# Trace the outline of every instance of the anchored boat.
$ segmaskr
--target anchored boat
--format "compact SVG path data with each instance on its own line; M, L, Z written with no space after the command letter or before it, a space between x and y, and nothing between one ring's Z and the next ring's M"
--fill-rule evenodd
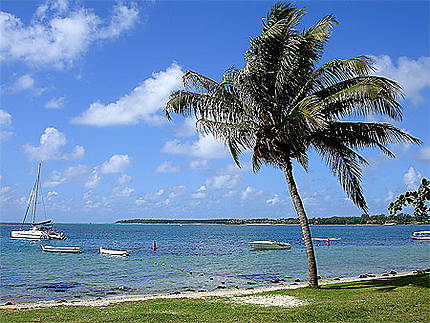
M22 225L24 225L27 217L32 209L32 224L30 228L26 230L23 230L21 225L21 230L15 230L11 231L11 238L14 239L37 240L41 240L58 239L63 240L67 237L61 232L57 232L53 230L53 225L51 220L49 220L37 223L35 222L36 216L37 203L39 191L40 174L41 164L38 164L38 171L35 183L31 192L26 211L24 217Z
M107 249L100 247L100 254L111 255L117 256L121 256L126 257L130 255L130 251L126 250L116 249Z
M291 247L290 243L276 241L270 240L267 240L263 241L253 241L248 243L256 250L264 250L283 249L290 249Z
M416 231L418 232L414 232L411 237L414 240L421 240L430 241L430 231Z
M81 253L80 247L57 247L53 246L41 245L42 250L45 252L49 252L66 253Z

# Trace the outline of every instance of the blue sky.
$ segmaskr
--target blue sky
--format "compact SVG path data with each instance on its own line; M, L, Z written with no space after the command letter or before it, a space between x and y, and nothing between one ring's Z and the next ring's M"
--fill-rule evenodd
M38 160L42 162L42 191L47 217L59 222L111 222L125 218L184 219L215 218L278 218L295 216L284 178L281 170L265 167L256 175L249 168L249 153L242 157L243 169L235 167L223 144L197 134L192 121L177 117L169 123L161 112L171 90L180 88L182 71L190 69L219 80L224 70L233 66L240 68L244 65L244 54L249 44L249 37L258 35L262 25L261 21L273 3L269 1L214 1L154 1L148 2L64 1L2 1L0 17L1 100L0 105L1 172L0 199L1 222L18 222L22 220L27 199L36 174ZM429 1L388 1L294 2L298 7L307 6L307 12L302 27L308 27L327 14L335 14L340 23L334 31L321 62L360 55L373 55L379 74L398 81L405 91L403 122L395 124L424 141L422 146L391 146L398 158L390 160L374 149L362 152L371 164L363 169L363 187L370 213L387 213L387 204L406 189L415 189L423 176L429 177L430 146L429 117L430 88ZM361 215L361 211L352 204L318 156L312 156L308 174L295 164L296 179L309 216ZM370 116L369 120L385 121Z

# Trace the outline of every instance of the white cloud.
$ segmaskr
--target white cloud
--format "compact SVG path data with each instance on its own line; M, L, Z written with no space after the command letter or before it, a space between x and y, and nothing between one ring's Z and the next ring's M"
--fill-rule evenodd
M270 199L266 200L266 202L269 206L273 206L280 203L281 201L281 199L280 199L278 194L276 194Z
M223 143L218 141L211 136L204 136L200 135L198 141L192 142L180 143L180 141L176 139L166 142L164 146L162 147L161 152L170 154L181 155L188 155L194 157L211 159L216 158L224 158L228 156L228 153Z
M385 55L374 57L375 61L375 66L377 70L376 74L395 80L401 85L406 95L406 98L411 99L412 102L417 103L422 102L423 98L420 91L426 88L430 87L430 57L421 57L416 60L411 59L407 57L399 57L396 65L389 56Z
M408 171L404 176L404 182L407 188L411 190L413 190L417 189L421 181L422 177L421 173L417 171L412 167L410 167Z
M208 160L202 159L198 160L194 160L190 162L189 167L191 169L198 169L207 168L209 167L209 163Z
M40 137L40 146L33 146L26 144L23 146L24 150L30 160L38 160L42 161L64 159L70 160L75 159L79 159L83 157L85 153L84 147L78 145L74 147L73 151L70 153L64 153L59 150L66 145L67 141L65 135L56 129L56 128L50 127L45 129L44 133Z
M97 168L94 168L91 172L91 174L89 175L87 180L85 184L85 187L89 189L92 189L98 186L101 180L101 178L98 174Z
M51 172L47 180L43 183L43 187L55 187L61 184L70 182L74 182L85 181L88 175L89 171L88 167L84 165L73 166L69 167L62 172L56 171Z
M262 195L264 193L260 190L257 190L254 188L250 186L247 186L245 190L241 192L241 199L244 200L250 199L250 198Z
M196 192L191 194L192 198L197 199L202 199L206 197L207 195L207 189L204 185L200 187Z
M11 128L12 122L12 117L9 113L4 110L0 109L0 142L4 141L9 138L12 134L12 132L8 130Z
M176 166L173 166L171 161L167 161L156 167L155 172L162 173L168 173L179 172L180 170L180 168Z
M0 60L20 60L34 66L52 66L58 68L70 65L78 58L85 53L91 44L98 40L117 37L123 32L132 28L138 19L138 9L132 5L128 6L120 4L115 5L109 23L96 15L91 10L73 5L69 5L68 1L62 1L48 1L38 7L30 24L26 26L20 18L6 12L0 12Z
M170 194L169 192L169 196L168 194L169 199L172 199L183 194L185 189L185 185L177 185L179 186L174 186L169 188Z
M136 201L135 199L135 204L139 206L140 206L146 203L146 201L143 197L139 197Z
M213 177L206 180L206 186L211 188L214 189L231 189L235 187L239 182L239 175L219 175Z
M12 191L11 187L7 186L3 186L5 187L0 187L0 205L4 204L9 201L13 199Z
M387 196L384 201L385 203L394 201L394 196L395 198L394 192L390 191L389 191L387 195Z
M120 197L129 197L134 191L134 189L129 187L115 187L113 190L114 195Z
M175 134L179 137L188 137L197 134L196 121L196 119L194 118L185 118L184 122L183 123L175 132Z
M14 85L14 90L19 92L20 91L26 90L30 90L34 88L34 84L35 82L31 75L30 74L27 74L23 75L17 79Z
M131 160L129 156L127 155L114 155L110 157L110 159L106 161L101 165L100 170L103 174L119 173L126 169L127 168L131 167Z
M59 193L55 191L49 191L47 194L47 199L50 200L56 197L56 195L57 197Z
M154 73L151 78L146 80L129 94L122 97L115 102L105 105L98 102L92 103L88 109L83 112L81 116L72 119L73 123L102 127L107 126L136 124L141 121L154 125L161 124L166 118L158 113L166 105L171 91L180 87L183 73L181 69L177 64L173 63L166 71L162 71L158 73Z
M62 97L54 98L53 98L50 100L45 104L45 108L50 109L62 109L64 106L65 102L65 98L63 95Z
M430 161L430 146L426 146L428 147L423 147L419 150L418 155L417 154L418 159L425 161Z
M122 175L118 178L117 182L117 185L123 185L131 181L132 179L132 177L124 173L125 174L120 174Z

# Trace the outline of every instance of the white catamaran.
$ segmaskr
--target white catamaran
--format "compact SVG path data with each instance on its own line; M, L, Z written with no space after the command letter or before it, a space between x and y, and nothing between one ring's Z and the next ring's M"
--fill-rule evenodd
M35 221L36 215L37 201L39 190L40 172L41 164L39 164L37 176L36 181L32 190L30 196L24 218L23 223L24 224L27 216L32 208L32 225L30 229L24 230L23 229L11 231L11 238L14 239L38 240L59 239L64 240L66 238L63 233L55 232L53 229L52 220L47 220L42 222L36 223Z

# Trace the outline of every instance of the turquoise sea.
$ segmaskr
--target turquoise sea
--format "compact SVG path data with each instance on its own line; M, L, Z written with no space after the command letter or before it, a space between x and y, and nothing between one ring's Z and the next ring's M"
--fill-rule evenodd
M10 231L20 227L13 225L1 225L1 244L0 267L1 273L1 301L21 302L42 300L94 298L121 294L171 292L215 289L221 285L229 287L251 287L291 282L297 279L307 281L307 267L300 227L295 225L132 225L107 224L56 224L56 229L65 233L68 239L64 241L48 241L43 243L55 246L80 246L83 254L67 254L45 253L40 250L40 242L10 240ZM336 237L342 239L331 243L329 247L322 242L315 244L319 275L326 278L354 276L365 273L380 273L393 270L400 272L430 268L430 243L413 241L410 237L414 231L429 230L428 226L409 225L387 226L370 225L364 226L316 225L311 227L313 237ZM288 241L292 246L291 250L265 251L252 251L248 245L249 240L269 240ZM107 248L122 248L131 250L132 254L127 258L99 255L99 246ZM154 252L152 248L154 239L157 243L158 249Z

